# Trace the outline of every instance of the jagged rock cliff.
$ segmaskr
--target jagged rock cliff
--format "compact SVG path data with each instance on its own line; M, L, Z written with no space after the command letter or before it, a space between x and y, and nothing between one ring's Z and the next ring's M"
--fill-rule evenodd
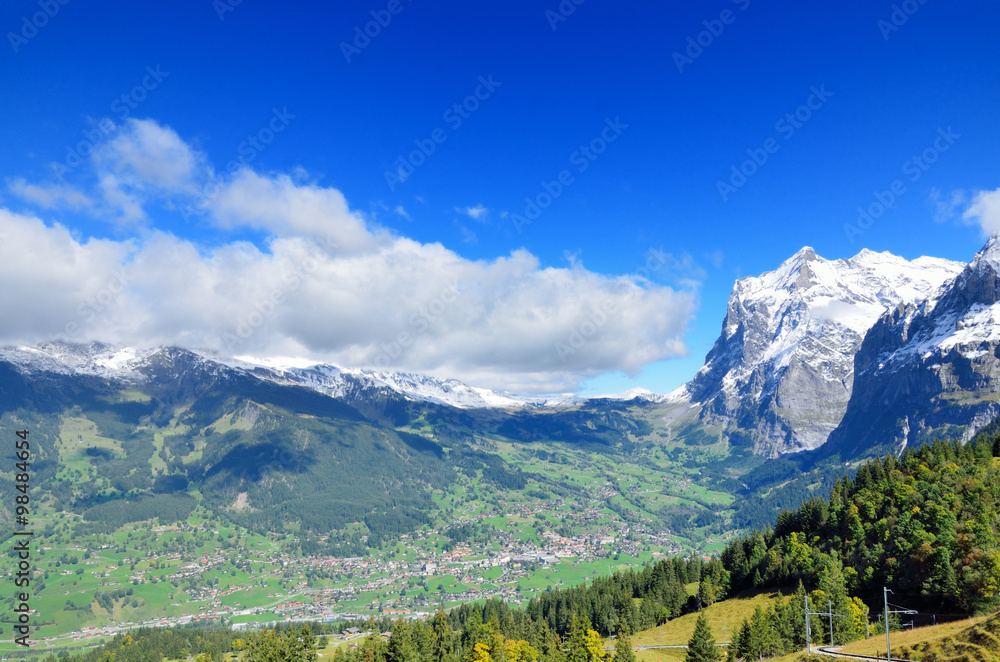
M909 262L898 256L865 250L849 260L825 260L807 246L772 272L736 281L721 332L702 369L678 396L700 407L699 418L703 424L723 429L732 442L751 445L756 452L770 457L820 447L836 427L845 413L854 383L854 357L869 329L885 311L923 300L960 272L964 264L925 256Z
M1000 412L1000 238L995 234L957 278L923 301L899 305L881 317L868 334L855 358L855 387L844 417L823 452L849 458L872 449L900 451L907 444L918 444L935 438L970 437Z

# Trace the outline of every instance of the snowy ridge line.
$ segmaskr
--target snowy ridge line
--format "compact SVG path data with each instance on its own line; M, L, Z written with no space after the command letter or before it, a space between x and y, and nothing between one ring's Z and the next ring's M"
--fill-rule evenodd
M883 348L876 361L872 361L867 370L877 372L901 369L914 362L941 361L953 351L971 361L983 359L1000 344L1000 292L996 284L1000 274L1000 235L993 234L983 248L955 279L944 284L931 296L922 301L899 307L886 313L878 322L881 329L892 332L894 343Z
M24 373L52 373L68 375L85 375L138 384L146 379L143 369L159 354L179 351L188 352L206 364L230 368L257 378L285 385L299 385L336 398L350 398L384 389L411 399L466 409L550 409L570 407L601 399L631 400L636 398L655 403L668 398L643 389L632 389L624 393L590 397L567 394L544 396L524 396L468 385L456 379L442 380L421 374L338 367L334 365L302 361L245 357L225 358L208 351L188 350L169 347L138 348L94 342L78 343L54 341L37 344L0 347L0 360L12 364Z
M966 264L924 256L911 261L886 252L878 253L865 249L850 259L826 260L806 246L774 270L758 276L739 279L734 285L720 336L706 358L706 362L683 392L675 392L675 396L701 408L701 422L726 427L752 440L756 452L770 456L813 449L823 445L844 414L854 383L854 359L869 331L886 312L927 300L958 276ZM755 412L748 413L744 405L750 401L757 405Z

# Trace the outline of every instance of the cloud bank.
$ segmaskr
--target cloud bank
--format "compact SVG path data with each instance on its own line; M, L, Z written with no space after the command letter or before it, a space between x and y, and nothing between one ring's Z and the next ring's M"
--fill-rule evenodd
M0 340L7 344L50 339L97 340L143 346L164 344L214 350L227 355L306 358L346 366L377 367L458 378L473 384L524 392L574 391L582 380L613 370L636 374L650 363L687 354L683 339L697 306L697 283L679 289L658 285L639 275L608 276L591 272L578 264L565 268L545 267L523 248L490 260L469 260L438 243L421 243L382 229L351 209L342 192L305 180L301 173L259 173L243 164L224 177L213 171L206 158L171 129L150 120L130 120L92 156L93 181L83 191L68 186L7 179L8 191L25 204L23 209L0 208L0 305L7 313L0 323ZM71 209L135 228L126 239L83 238L75 229L45 216L55 208ZM223 233L257 231L268 236L263 242L232 241L207 247L184 235L180 211L195 205L199 220ZM176 229L155 226L147 211L153 202L177 215Z
M979 191L972 199L970 204L963 214L963 218L966 222L978 224L982 227L984 234L989 235L1000 232L1000 189L992 191Z

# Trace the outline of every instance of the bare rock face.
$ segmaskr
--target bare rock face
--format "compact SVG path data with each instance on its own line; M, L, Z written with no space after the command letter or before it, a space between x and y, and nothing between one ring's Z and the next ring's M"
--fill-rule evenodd
M869 330L885 312L926 299L961 272L964 265L947 260L924 257L909 261L897 256L865 250L849 260L826 261L807 246L780 266L776 271L736 281L721 334L696 377L677 396L700 408L698 416L702 424L721 429L735 443L752 446L755 452L769 457L816 448L825 443L844 415L854 387L854 358Z
M1000 412L1000 237L994 235L958 276L932 296L922 301L898 306L881 317L868 334L855 358L856 384L845 415L823 452L849 458L869 449L901 451L906 445L916 445L938 438L971 437Z

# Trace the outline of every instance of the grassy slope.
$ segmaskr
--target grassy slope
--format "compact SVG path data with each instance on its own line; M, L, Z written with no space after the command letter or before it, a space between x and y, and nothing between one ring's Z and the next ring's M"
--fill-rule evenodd
M767 608L792 590L783 593L773 592L749 592L714 604L703 610L716 639L721 642L723 638L723 627L726 626L727 640L731 640L731 635L744 619L751 617L757 607ZM634 646L651 645L686 645L693 633L699 613L692 613L673 620L658 628L654 628L638 633L631 639Z
M686 649L655 649L653 650L643 650L635 652L638 662L683 662L686 658Z
M893 655L912 660L928 660L927 651L935 652L940 660L949 659L965 651L955 651L941 650L953 647L955 643L968 642L974 638L973 632L992 631L994 636L1000 631L1000 615L993 615L974 618L900 632L891 633ZM883 635L851 643L844 648L844 652L871 655L877 651L884 656L885 652L885 637ZM1000 647L993 647L985 656L975 655L968 659L989 660L991 652L994 659L1000 659ZM981 648L972 643L972 648ZM929 649L925 649L924 645L929 645Z

